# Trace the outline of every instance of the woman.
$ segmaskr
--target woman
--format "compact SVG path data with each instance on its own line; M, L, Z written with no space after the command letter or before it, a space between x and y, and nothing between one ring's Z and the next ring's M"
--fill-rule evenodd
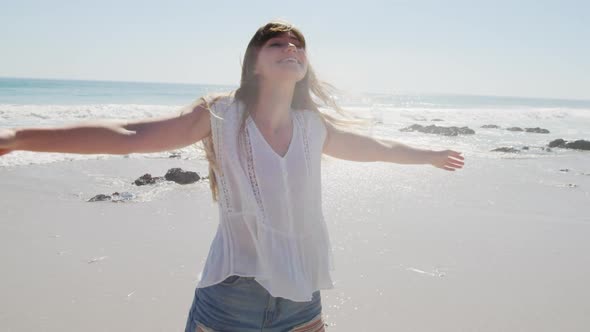
M318 107L323 106L342 112L328 93L328 86L320 83L308 63L305 39L299 30L285 22L271 22L258 29L248 45L244 60L240 87L233 93L221 96L202 98L176 116L127 122L120 121L87 123L55 128L25 128L0 130L0 156L14 150L77 153L97 153L120 154L155 152L175 149L203 141L210 168L210 181L213 199L218 201L220 221L188 315L185 331L323 331L320 290L334 287L330 275L333 259L321 207L320 157L323 153L337 158L358 161L380 161L404 164L428 164L449 171L462 168L464 157L452 150L436 151L417 149L391 141L379 140L342 129L345 122L321 112Z

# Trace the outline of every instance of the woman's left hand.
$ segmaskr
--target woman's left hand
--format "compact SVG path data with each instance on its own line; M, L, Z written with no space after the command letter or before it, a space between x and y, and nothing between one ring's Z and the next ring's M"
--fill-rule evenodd
M450 171L455 171L455 169L459 169L463 167L464 163L464 158L461 153L456 151L450 150L444 150L442 151L433 151L431 157L430 164L435 167Z
M16 138L16 134L14 130L12 129L6 129L0 128L0 156L10 153L13 150Z

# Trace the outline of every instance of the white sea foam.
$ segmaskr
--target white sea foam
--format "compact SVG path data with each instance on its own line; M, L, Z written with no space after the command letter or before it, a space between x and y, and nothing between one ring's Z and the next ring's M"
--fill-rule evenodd
M83 121L99 119L133 119L147 117L153 117L171 114L180 110L181 106L155 105L120 104L101 104L79 105L22 105L0 104L0 115L3 127L20 126L33 126L55 125L77 121Z
M547 156L548 152L542 149L553 139L562 138L567 140L590 139L590 110L570 108L534 108L530 107L482 108L402 108L384 104L367 104L350 105L344 108L354 115L372 120L373 124L365 128L365 132L371 135L425 148L440 149L449 148L489 158L531 158ZM176 105L103 104L83 105L22 105L0 104L1 127L53 126L100 119L139 119L172 115L179 112L182 106ZM0 166L12 166L47 163L57 161L88 159L114 158L120 156L96 155L83 155L52 153L37 153L22 151L17 151L0 158ZM474 129L477 134L453 137L411 132L403 132L399 130L412 124L467 127ZM490 153L490 150L504 146L513 146L518 148L528 146L529 150L516 154ZM549 130L551 134L540 134L508 131L509 126L522 128L541 127ZM199 158L203 155L192 146L179 150L184 158ZM132 155L131 158L167 158L170 152L156 154ZM480 127L487 124L499 125L501 129L488 129ZM572 152L557 150L550 155L568 153Z

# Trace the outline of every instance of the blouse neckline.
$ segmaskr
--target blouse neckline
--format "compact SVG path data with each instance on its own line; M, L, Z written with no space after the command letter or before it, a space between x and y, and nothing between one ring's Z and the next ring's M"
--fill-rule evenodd
M297 130L297 121L295 121L293 111L291 111L290 116L292 124L292 132L290 141L287 150L283 156L276 152L268 142L250 115L248 115L247 120L249 124L253 127L253 131L255 131L257 136L263 141L266 149L273 155L280 160L284 161L293 149L293 145L295 145L296 134Z

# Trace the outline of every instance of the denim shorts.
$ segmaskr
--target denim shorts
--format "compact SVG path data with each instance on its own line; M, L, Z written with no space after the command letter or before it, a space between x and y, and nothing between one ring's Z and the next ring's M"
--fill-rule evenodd
M243 277L234 275L217 284L203 288L196 288L194 299L188 315L185 332L197 332L197 327L206 332L253 332L324 331L324 325L321 315L321 298L319 290L313 293L311 302L295 302L284 298L271 296L253 277Z

